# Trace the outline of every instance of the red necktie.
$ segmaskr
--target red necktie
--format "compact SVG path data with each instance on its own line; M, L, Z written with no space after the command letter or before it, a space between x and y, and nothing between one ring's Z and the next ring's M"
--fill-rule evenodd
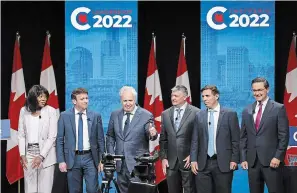
M259 109L256 117L255 126L257 131L258 131L261 119L262 111L262 103L259 104Z

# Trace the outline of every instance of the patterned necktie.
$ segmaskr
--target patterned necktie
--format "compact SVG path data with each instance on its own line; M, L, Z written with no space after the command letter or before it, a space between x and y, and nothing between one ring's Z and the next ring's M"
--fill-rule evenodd
M127 118L124 124L125 124L124 127L123 135L125 136L127 131L129 127L130 121L130 117L131 113L126 113Z
M259 105L259 109L256 117L255 124L256 131L258 131L260 124L262 113L262 105L264 104L260 103Z
M82 115L83 113L81 112L79 113L77 114L79 114L78 129L78 149L79 151L83 151L83 124Z
M208 131L209 134L208 139L209 137L208 144L208 154L211 158L214 154L214 112L213 110L209 110L210 113L209 120L208 126L209 124Z
M181 118L181 112L183 109L178 108L177 110L176 108L177 115L175 119L175 128L177 132L180 124Z

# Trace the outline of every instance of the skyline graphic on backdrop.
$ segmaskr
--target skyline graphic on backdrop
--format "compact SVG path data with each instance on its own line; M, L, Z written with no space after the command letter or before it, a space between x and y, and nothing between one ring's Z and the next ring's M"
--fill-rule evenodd
M79 87L83 87L87 89L89 93L89 108L101 114L105 133L106 133L108 122L112 111L121 107L119 93L120 88L124 85L133 86L137 91L137 54L137 3L133 2L125 2L116 4L112 2L66 2L66 51L66 109L72 108L72 104L70 96L73 89ZM69 18L72 11L76 8L82 6L87 7L93 10L99 10L98 8L105 10L130 10L132 18L132 28L94 28L84 31L80 31L74 28L71 23Z
M274 2L201 2L201 88L208 84L216 84L220 92L220 96L219 101L221 105L232 109L236 111L238 115L239 121L241 124L241 114L244 108L249 104L254 102L253 94L251 90L251 81L256 77L261 76L266 78L270 85L269 97L274 99L274 79L275 75L274 68L274 57L275 11ZM253 13L240 13L241 9L245 11L253 10L260 11L264 10L269 11L269 27L229 27L229 23L233 21L229 17L230 14L234 13L240 17L241 14L251 15ZM249 193L247 171L240 169L234 172L234 176L232 184L232 192ZM228 27L221 30L215 30L208 25L206 17L209 10L217 6L225 7L228 10L224 13L215 13L213 19L219 23L225 22ZM201 99L201 109L206 107ZM267 193L267 187L264 191ZM247 22L246 20L241 23Z

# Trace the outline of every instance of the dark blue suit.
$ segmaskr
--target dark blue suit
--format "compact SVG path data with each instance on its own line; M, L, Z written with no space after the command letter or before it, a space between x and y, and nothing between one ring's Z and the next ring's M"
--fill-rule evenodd
M89 193L93 193L97 192L98 188L98 172L97 168L100 162L103 153L104 153L105 148L104 134L103 130L102 121L100 114L87 110L88 131L89 137L90 148L90 152L82 155L76 155L76 132L75 113L74 108L69 110L61 113L58 123L57 146L57 159L58 163L66 162L67 166L67 172L69 192L71 193L82 192L82 176L86 179L87 191Z

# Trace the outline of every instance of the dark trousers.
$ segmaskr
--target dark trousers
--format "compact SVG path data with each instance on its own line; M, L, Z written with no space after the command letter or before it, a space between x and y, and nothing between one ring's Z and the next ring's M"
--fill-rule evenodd
M167 168L167 176L166 174L168 188L168 192L171 193L183 193L181 192L188 193L194 193L195 191L193 184L193 175L190 168L189 169L185 169L184 166L184 164L180 164L178 160L177 161L174 168L172 169ZM184 188L184 192L183 190Z
M202 171L198 171L198 173L195 178L196 184L196 188L198 193L231 193L232 188L233 172L233 171L222 173L224 172L221 172L218 166L217 159L213 159L207 158L207 163L204 170ZM198 169L199 167L199 162L198 164Z
M128 193L128 189L130 182L131 177L130 173L128 169L125 161L122 161L121 170L121 171L117 173L117 182L119 189L121 193Z
M268 189L269 193L282 193L284 192L282 184L282 177L283 165L281 165L277 168L272 168L268 166L263 166L260 162L258 158L257 157L255 163L253 167L249 167L248 171L249 183L250 193L263 193L264 191L264 182L265 182Z
M68 185L69 193L81 193L83 192L82 188L83 180L84 177L86 184L86 189L87 193L97 193L98 191L98 172L97 168L94 163L91 152L83 155L75 155L74 165L73 168L68 170L67 173Z

